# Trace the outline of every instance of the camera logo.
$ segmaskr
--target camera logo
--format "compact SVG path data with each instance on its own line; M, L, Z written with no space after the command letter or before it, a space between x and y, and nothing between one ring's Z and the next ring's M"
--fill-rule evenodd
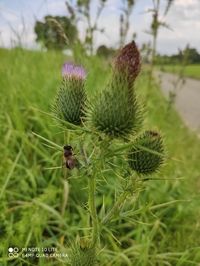
M18 255L19 249L18 247L14 247L13 249L13 247L9 247L8 250L9 253L8 254L9 257L12 258L17 258L19 254Z

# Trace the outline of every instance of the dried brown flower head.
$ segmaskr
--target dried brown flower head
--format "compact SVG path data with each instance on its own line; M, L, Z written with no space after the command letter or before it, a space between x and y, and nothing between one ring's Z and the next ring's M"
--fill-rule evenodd
M115 60L114 65L114 69L118 71L120 73L127 76L128 79L130 83L134 82L140 71L141 65L140 54L138 49L134 41L132 41L132 42L123 47L119 52Z

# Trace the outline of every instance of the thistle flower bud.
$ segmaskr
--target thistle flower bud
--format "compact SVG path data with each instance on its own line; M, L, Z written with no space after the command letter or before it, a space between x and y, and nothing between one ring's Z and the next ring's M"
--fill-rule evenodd
M82 266L80 265L88 266L92 266L96 265L96 254L95 247L93 247L88 243L84 243L84 245L81 243L76 243L72 246L69 258L70 261L70 265L75 266Z
M118 72L116 73L128 78L130 84L131 83L132 84L138 75L140 71L141 65L140 54L136 45L134 41L132 41L132 42L123 47L119 52L119 53L115 60L114 65L114 70Z
M133 92L128 90L128 85L127 80L121 80L119 76L119 79L112 80L107 86L106 88L99 93L98 97L95 98L89 112L89 117L92 124L97 130L102 132L113 137L125 137L129 134L136 132L141 124L142 119L141 112L138 102Z
M124 47L119 53L115 61L112 78L105 89L101 91L94 101L91 107L90 119L94 127L98 130L115 137L124 137L129 134L136 132L141 124L142 120L141 111L140 107L136 98L133 86L133 82L138 74L140 69L140 59L139 52L134 42L132 42Z
M86 77L86 73L85 69L81 66L77 66L72 63L66 63L63 65L62 72L63 80L60 89L58 90L54 105L54 112L59 119L69 122L73 124L81 124L82 119L84 116L84 111L86 99L85 85L84 87Z
M164 150L162 136L161 138L160 134L154 131L145 131L142 135L137 138L134 144L134 147L130 150L128 155L129 163L130 167L138 173L143 174L150 174L154 172L159 169L159 168L163 162L164 158Z

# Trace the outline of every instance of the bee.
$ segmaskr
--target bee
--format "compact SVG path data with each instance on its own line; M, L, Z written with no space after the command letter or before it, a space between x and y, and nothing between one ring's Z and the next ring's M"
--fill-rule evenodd
M66 145L63 147L64 151L63 155L64 159L64 163L66 167L67 168L71 170L72 169L76 167L78 162L73 153L73 149L70 145Z

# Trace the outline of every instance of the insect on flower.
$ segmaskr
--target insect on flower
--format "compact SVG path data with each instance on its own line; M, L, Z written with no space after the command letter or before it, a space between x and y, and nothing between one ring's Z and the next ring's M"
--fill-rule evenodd
M66 167L66 168L71 169L75 168L78 164L78 162L73 153L73 148L69 145L65 145L63 149L64 149L63 158L64 156L64 163Z

